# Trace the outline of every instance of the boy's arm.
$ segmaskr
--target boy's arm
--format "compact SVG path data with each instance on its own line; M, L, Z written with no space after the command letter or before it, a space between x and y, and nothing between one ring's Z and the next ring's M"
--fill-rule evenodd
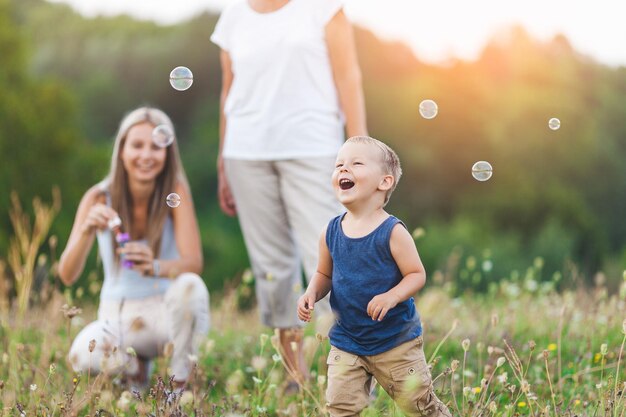
M310 321L312 312L316 302L326 296L331 289L332 283L331 279L332 273L332 259L326 243L326 231L324 230L320 236L319 245L319 257L317 269L310 281L306 291L300 298L298 302L298 315L301 320L306 321Z
M392 231L390 239L390 247L392 255L403 277L401 281L394 287L387 292L376 296L371 300L367 307L368 315L374 320L381 321L392 308L411 297L424 286L426 278L425 271L412 237L403 225L397 224Z

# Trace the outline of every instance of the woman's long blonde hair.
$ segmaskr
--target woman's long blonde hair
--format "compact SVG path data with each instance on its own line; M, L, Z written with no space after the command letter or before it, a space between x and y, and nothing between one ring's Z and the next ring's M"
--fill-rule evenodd
M125 143L128 132L134 126L146 122L150 123L154 126L167 125L174 131L174 127L169 117L161 110L149 107L140 107L127 114L122 120L115 140L109 173L100 184L101 190L110 192L111 206L119 215L122 221L122 226L125 232L131 233L132 225L133 202L128 183L128 176L121 160L121 152ZM176 137L173 143L166 148L166 160L162 171L158 176L148 207L146 239L154 254L155 258L159 256L160 247L163 228L170 209L166 203L166 197L176 189L177 183L188 189L188 181L182 165ZM131 235L132 240L138 237Z

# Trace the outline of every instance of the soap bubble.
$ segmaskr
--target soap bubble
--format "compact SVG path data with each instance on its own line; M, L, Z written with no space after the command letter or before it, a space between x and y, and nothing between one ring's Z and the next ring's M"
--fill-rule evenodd
M170 74L170 83L173 88L179 91L184 91L191 87L193 83L193 75L190 69L183 66L179 66L172 70Z
M181 200L180 196L176 193L170 193L166 198L166 202L169 207L174 208L178 207L180 204Z
M472 175L476 180L481 181L486 181L490 179L493 173L492 167L490 163L485 161L477 161L472 167Z
M173 130L169 125L164 124L156 126L153 130L152 135L152 139L155 144L160 147L163 148L167 147L172 144L175 138Z
M561 123L559 119L557 118L551 118L548 124L550 129L553 130L558 130L560 127Z
M432 119L437 116L438 111L438 107L436 103L432 100L428 99L429 100L424 100L420 103L419 107L419 111L422 117L426 119Z

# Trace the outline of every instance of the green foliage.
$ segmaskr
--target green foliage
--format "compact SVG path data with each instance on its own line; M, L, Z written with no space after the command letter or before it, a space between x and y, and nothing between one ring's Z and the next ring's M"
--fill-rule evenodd
M379 41L372 33L357 27L355 35L364 82L370 132L399 151L405 174L388 207L410 227L425 227L428 240L433 238L432 226L442 236L439 243L420 249L432 274L443 265L455 246L462 245L464 254L480 258L482 250L502 248L501 260L494 260L493 280L539 255L545 259L547 269L567 274L562 265L569 259L590 275L608 265L615 269L626 267L620 259L626 243L626 222L621 221L626 208L626 138L626 68L609 68L579 55L562 35L544 43L533 39L519 26L496 35L476 62L451 61L446 67L422 64L404 44ZM180 24L164 26L123 16L86 19L65 6L40 0L0 1L0 87L4 93L0 96L0 190L18 189L22 199L48 194L53 184L60 185L65 206L53 228L63 248L80 195L107 172L113 136L124 113L146 103L165 109L175 124L200 223L205 259L204 277L212 289L221 288L224 279L241 273L248 265L236 219L225 218L216 202L215 158L217 154L220 72L218 48L208 41L218 16L203 14ZM183 93L171 89L167 79L171 68L187 65L195 74L193 87ZM490 160L495 176L484 184L471 179L470 166L478 160ZM0 194L0 253L5 253L10 229L5 212L7 192ZM427 97L439 103L439 115L431 121L418 117L417 104ZM460 224L479 225L484 238L475 233L458 242ZM548 118L559 117L563 125L557 132L547 129Z

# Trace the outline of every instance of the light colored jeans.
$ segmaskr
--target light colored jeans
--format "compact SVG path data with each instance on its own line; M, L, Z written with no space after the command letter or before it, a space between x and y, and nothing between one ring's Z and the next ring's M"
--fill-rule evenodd
M257 298L262 322L268 326L276 328L291 328L303 325L297 317L297 301L302 292L302 269L303 265L307 282L316 271L317 265L320 235L331 219L341 213L341 207L334 194L331 183L331 179L335 164L335 157L316 158L270 161L256 161L224 159L225 173L236 203L237 213L255 278ZM330 313L330 306L327 297L314 306L318 318Z
M68 357L75 371L106 372L110 374L122 372L132 375L138 373L138 359L149 360L163 354L164 347L169 343L173 344L169 373L178 381L185 381L188 377L198 352L199 344L208 333L210 324L209 294L205 284L198 275L191 273L184 273L174 280L165 294L148 298L119 301L101 301L97 320L87 325L74 340ZM96 342L93 352L88 351L92 340ZM134 349L136 356L129 352L128 348Z

